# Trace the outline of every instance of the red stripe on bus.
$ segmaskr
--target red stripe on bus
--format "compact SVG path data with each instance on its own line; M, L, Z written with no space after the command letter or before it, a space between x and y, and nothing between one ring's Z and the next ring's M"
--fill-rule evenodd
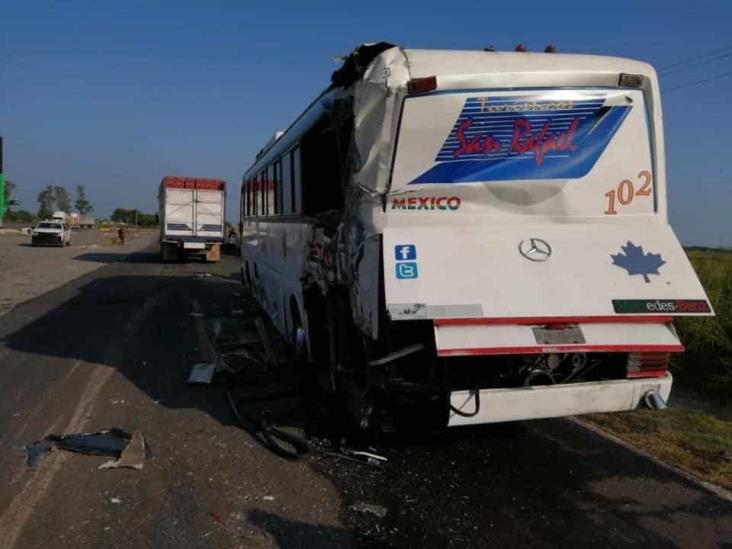
M626 373L626 378L630 379L649 378L665 377L669 371L666 369L660 369L658 370L650 370L630 371Z
M525 354L536 354L579 351L590 352L684 352L684 345L598 345L566 345L544 346L521 346L466 348L458 349L438 349L437 354L442 357L457 356L488 355Z
M546 324L568 324L619 323L667 323L672 321L672 316L650 315L629 315L625 316L579 316L557 317L501 317L479 318L456 318L434 319L434 326L461 326L484 325L523 325Z

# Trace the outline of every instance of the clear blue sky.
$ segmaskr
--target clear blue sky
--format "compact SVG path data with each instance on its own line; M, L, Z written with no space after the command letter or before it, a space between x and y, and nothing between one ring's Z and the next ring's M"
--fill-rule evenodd
M85 185L98 213L105 216L116 206L154 210L157 184L164 173L223 177L234 191L256 151L277 128L285 127L324 86L337 64L333 59L363 42L384 40L408 47L476 49L489 43L506 50L521 42L536 50L551 42L562 51L626 56L645 60L660 68L713 49L731 45L732 1L617 1L609 3L559 2L412 1L408 3L374 1L354 3L341 1L198 2L112 1L40 2L0 0L0 132L5 138L5 175L18 183L22 207L35 210L37 193L45 184ZM668 93L664 98L672 223L685 244L732 245L732 177L729 165L729 129L732 125L732 76ZM732 56L663 77L666 88L732 71ZM230 194L229 218L235 217L236 192Z

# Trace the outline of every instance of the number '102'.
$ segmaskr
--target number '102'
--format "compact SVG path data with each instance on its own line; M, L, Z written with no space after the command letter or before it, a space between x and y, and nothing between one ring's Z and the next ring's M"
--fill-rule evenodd
M646 197L651 195L652 189L652 176L649 171L644 170L639 173L637 177L641 182L641 186L636 190L632 182L628 179L624 179L618 184L616 189L612 189L603 195L607 198L607 206L604 214L609 215L613 215L617 214L616 205L625 206L631 204L636 197L642 196Z

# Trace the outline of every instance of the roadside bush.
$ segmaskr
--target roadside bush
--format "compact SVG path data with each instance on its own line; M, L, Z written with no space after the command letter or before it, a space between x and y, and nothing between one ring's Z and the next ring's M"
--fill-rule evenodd
M31 213L25 210L20 210L16 211L6 211L5 215L3 220L8 223L15 223L26 224L30 225L36 223L36 217Z
M717 395L722 398L728 398L732 389L732 253L721 251L689 251L688 255L711 301L716 313L716 317L680 318L675 322L687 352L679 357L674 366L674 372L684 383Z

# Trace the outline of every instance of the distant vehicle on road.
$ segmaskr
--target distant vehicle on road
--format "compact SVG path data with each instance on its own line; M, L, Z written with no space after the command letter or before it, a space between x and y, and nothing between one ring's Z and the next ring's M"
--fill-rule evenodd
M34 246L56 246L61 247L71 245L71 231L69 226L63 221L51 219L39 223L31 232L31 244Z
M196 256L210 262L217 262L220 258L220 249L225 237L225 181L218 179L166 176L161 182L159 189L160 251L162 261L181 260L188 256Z
M713 315L711 305L668 221L661 101L656 71L645 63L622 58L548 53L410 50L379 42L357 48L333 74L329 87L282 133L278 133L260 152L244 176L241 191L242 277L276 326L302 355L321 367L318 377L343 398L362 427L382 416L379 409L426 409L414 416L451 426L628 410L644 403L653 408L663 407L671 389L670 354L684 351L672 323L674 317Z
M86 214L82 215L77 212L72 212L65 215L64 219L72 230L79 229L93 229L96 225L96 219L92 215ZM61 211L56 213L62 213Z
M68 213L63 211L54 211L51 217L51 220L64 223L72 229L93 229L96 225L96 220L92 215L86 214L82 215L77 212L72 212Z

